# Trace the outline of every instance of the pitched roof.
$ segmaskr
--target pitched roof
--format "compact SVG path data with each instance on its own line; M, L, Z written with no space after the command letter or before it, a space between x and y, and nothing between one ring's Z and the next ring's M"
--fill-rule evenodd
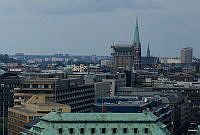
M123 121L128 122L126 121L132 122L130 121L139 122L150 121L155 122L157 121L157 117L151 113L126 113L126 115L125 115L122 113L60 113L52 112L41 118L41 120L51 121L52 122L61 121L65 122L70 121L85 121L83 122L92 121Z

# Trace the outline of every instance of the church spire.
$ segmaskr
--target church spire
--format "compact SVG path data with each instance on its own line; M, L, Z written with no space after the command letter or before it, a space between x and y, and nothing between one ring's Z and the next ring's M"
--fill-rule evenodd
M136 23L134 35L134 43L136 48L141 48L140 43L139 31L138 22L138 16L136 19Z
M149 42L148 42L147 55L147 57L150 57L150 53Z

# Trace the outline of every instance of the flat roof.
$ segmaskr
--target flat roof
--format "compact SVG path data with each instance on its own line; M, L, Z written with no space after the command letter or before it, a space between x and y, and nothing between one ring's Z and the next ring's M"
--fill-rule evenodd
M33 111L26 110L20 107L11 107L13 108L9 108L9 110L13 110L14 112L18 111L16 112L20 112L28 114L36 114L36 112L31 112Z
M138 107L142 107L147 105L151 102L147 102L141 101L143 102L128 101L124 102L125 101L120 101L117 103L111 103L107 102L109 103L104 102L103 104L99 103L93 105L102 106L127 106Z

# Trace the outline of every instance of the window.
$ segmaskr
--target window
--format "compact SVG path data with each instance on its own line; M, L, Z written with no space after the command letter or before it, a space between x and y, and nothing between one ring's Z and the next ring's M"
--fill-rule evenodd
M127 133L127 128L123 128L123 133Z
M48 88L48 84L44 84L44 88Z
M113 134L117 133L117 128L113 128L112 131Z
M69 131L70 134L73 134L74 132L74 128L70 128Z
M32 87L33 88L38 88L38 85L37 84L33 84Z
M134 133L138 133L138 128L134 128Z
M84 128L81 128L80 131L81 134L84 134Z
M59 134L62 134L63 132L62 128L59 128L58 130Z
M95 132L95 128L91 128L91 133L94 134Z
M33 119L33 116L29 116L29 119Z
M101 133L106 133L106 128L102 128L101 131Z
M144 131L146 133L150 132L149 131L148 128L145 128Z

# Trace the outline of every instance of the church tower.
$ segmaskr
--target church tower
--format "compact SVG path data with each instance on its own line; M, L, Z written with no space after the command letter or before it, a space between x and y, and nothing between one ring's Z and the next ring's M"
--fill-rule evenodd
M134 66L136 70L141 69L141 45L139 33L138 21L138 17L136 20L136 23L134 35L134 39L133 43L134 49Z
M150 53L149 42L148 44L147 53L147 57L150 58L151 57Z
M136 19L136 23L134 35L134 39L133 42L123 43L118 42L114 42L112 46L111 45L112 51L111 55L113 56L113 69L117 71L119 70L122 71L129 71L134 70L134 73L136 69L137 70L141 69L141 46L139 33L138 20L139 19Z

